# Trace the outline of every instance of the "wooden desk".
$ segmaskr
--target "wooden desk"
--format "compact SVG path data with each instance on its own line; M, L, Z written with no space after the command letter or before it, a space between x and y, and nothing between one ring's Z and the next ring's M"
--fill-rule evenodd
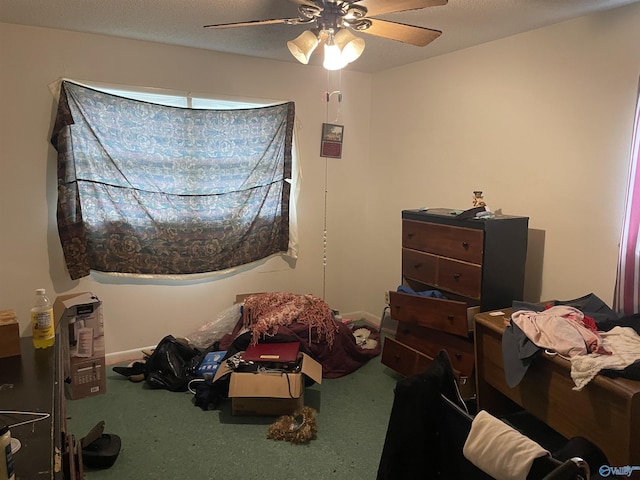
M640 382L624 379L614 379L599 375L580 391L572 390L575 385L570 375L570 362L557 356L540 354L530 366L524 378L514 389L506 384L501 343L506 318L510 318L511 310L507 309L504 316L492 316L487 312L475 315L476 374L478 407L496 415L501 415L520 406L566 437L583 436L599 446L606 453L611 466L640 465Z
M21 342L21 356L0 358L0 410L11 411L49 413L50 417L30 424L12 427L10 434L21 442L21 447L13 457L16 480L37 479L50 479L54 480L82 478L82 467L69 449L69 440L65 431L64 392L62 382L61 354L58 340L53 348L34 349L31 337L22 337ZM9 414L0 414L0 421L9 425L36 418L32 416Z

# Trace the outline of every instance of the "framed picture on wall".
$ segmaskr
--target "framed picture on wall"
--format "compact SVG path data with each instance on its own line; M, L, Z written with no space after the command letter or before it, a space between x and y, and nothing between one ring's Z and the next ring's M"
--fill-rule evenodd
M321 150L320 156L330 158L341 158L343 137L344 131L344 126L333 124L323 123L322 129Z

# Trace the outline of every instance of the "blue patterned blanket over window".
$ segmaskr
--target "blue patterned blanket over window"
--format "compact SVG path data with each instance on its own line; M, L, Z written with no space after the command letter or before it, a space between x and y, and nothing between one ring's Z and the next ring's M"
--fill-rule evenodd
M58 230L70 276L73 280L88 275L90 270L136 274L173 275L214 272L249 263L287 250L289 241L289 205L292 162L292 143L295 107L293 102L238 110L205 110L163 106L105 93L63 80L51 141L58 153Z

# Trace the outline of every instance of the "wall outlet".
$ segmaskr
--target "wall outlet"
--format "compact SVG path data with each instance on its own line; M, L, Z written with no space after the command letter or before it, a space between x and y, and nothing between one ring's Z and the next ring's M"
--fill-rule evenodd
M388 305L390 304L389 291L385 291L384 293L385 297L385 304Z

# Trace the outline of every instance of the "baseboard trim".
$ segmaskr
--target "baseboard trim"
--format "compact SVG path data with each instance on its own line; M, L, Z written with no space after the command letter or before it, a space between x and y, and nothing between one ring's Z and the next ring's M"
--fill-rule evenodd
M109 353L105 355L105 361L106 365L113 365L128 362L138 361L143 359L142 350L149 350L153 349L157 346L155 344L154 346L142 347L138 349Z
M343 319L349 319L352 321L356 321L363 320L369 325L376 329L379 329L380 323L380 317L375 315L368 312L360 311L355 311L342 314L341 315Z

